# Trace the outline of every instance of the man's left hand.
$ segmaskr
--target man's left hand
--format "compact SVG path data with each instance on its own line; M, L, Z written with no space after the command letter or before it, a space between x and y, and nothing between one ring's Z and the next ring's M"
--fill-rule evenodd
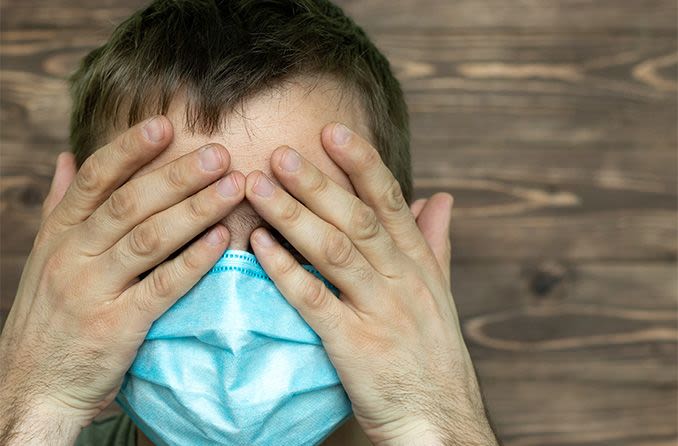
M473 367L461 333L451 291L450 276L451 250L449 232L453 199L448 193L437 193L427 200L419 200L408 207L398 182L382 161L377 150L364 139L340 124L329 124L322 130L322 143L328 155L348 176L358 195L351 194L292 149L285 146L276 149L271 158L271 169L285 189L276 186L260 171L249 173L246 183L246 197L259 214L274 227L340 291L339 299L318 279L305 269L261 227L252 233L251 240L255 255L281 292L320 337L351 401L356 419L371 441L377 445L396 444L446 444L487 445L497 443L487 420Z

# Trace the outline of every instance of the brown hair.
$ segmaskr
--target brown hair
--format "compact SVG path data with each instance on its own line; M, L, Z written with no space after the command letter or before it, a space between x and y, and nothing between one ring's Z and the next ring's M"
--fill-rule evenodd
M219 129L224 114L233 110L238 103L263 90L278 86L294 75L330 74L359 97L369 119L370 136L384 161L399 182L406 200L410 203L412 191L408 112L401 88L386 59L357 25L337 6L326 0L156 0L120 24L106 43L90 52L70 79L73 104L71 119L70 140L78 168L102 143L106 133L118 122L126 122L130 126L153 114L166 113L172 100L180 89L187 91L186 120L189 131L211 135Z

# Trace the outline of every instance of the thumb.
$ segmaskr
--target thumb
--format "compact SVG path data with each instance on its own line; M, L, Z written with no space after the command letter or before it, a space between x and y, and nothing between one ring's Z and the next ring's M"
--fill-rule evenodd
M60 152L56 161L55 172L51 182L50 189L43 203L42 210L42 217L43 221L50 214L63 198L66 191L74 179L77 172L75 159L72 153L68 152Z
M448 283L450 282L451 243L450 238L451 214L454 200L451 194L445 193L436 193L426 201L416 220L417 224L434 255Z

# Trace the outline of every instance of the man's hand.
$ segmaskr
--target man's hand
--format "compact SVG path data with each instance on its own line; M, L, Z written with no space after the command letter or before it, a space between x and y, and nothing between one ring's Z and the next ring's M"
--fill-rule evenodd
M130 129L89 157L77 173L72 155L61 153L50 191L44 203L42 223L23 271L16 297L0 339L0 444L72 444L81 429L112 401L151 324L210 269L228 246L230 235L223 225L217 224L203 237L192 242L174 258L167 257L223 218L244 198L245 175L235 171L219 181L229 167L231 157L224 148L215 144L195 151L138 178L125 180L164 150L172 139L171 123L160 115ZM138 277L151 269L145 278Z
M452 196L441 193L413 204L414 215L403 198L399 184L369 143L340 124L330 124L323 129L322 142L327 153L348 175L359 196L354 196L293 150L281 146L271 157L271 168L280 182L294 197L268 180L261 171L247 175L246 196L258 213L274 227L340 291L340 299L336 298L323 283L306 270L262 228L254 231L250 239L257 258L281 292L320 336L352 403L356 418L371 441L378 445L394 444L403 445L496 445L496 440L486 418L474 370L461 334L451 292L449 270L451 252L449 234Z

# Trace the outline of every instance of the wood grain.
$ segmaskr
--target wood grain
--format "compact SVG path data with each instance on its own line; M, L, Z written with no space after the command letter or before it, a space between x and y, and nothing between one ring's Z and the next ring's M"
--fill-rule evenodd
M510 445L578 445L582 444L651 445L675 444L676 402L675 398L676 340L677 336L675 292L677 284L674 265L642 262L588 262L573 264L552 260L533 263L478 263L457 265L453 272L455 298L460 309L465 337L480 375L487 400L502 437Z
M406 0L397 2L344 0L339 2L366 30L388 57L404 88L411 114L416 198L444 189L455 195L453 288L465 336L481 380L493 420L505 445L675 445L677 440L678 275L677 200L678 46L676 40L676 2L665 0L618 1L555 0L489 1ZM68 1L64 0L4 1L0 17L0 138L2 145L0 188L0 327L6 318L39 222L40 206L48 189L57 152L67 149L69 103L65 79L85 53L106 39L113 26L144 2L136 0Z
M671 32L675 29L676 3L669 0L642 0L623 2L616 0L526 0L518 1L488 0L481 2L474 0L409 0L394 2L387 0L338 0L338 4L360 24L368 29L383 28L402 28L406 34L407 30L439 28L475 29L480 28L560 29L571 31L606 28L631 30L641 32L648 30L660 30ZM80 0L30 0L5 0L2 21L3 27L40 28L82 27L88 25L94 28L107 28L127 17L130 11L148 2L136 0L103 0L95 2Z

